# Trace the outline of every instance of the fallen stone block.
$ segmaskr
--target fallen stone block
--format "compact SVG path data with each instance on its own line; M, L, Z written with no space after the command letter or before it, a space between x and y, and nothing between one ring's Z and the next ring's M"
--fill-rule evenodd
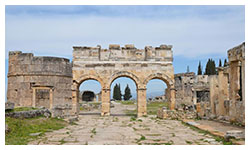
M231 138L239 139L243 139L244 138L244 134L243 131L237 130L230 130L232 131L227 131L224 137L227 141Z
M7 101L5 104L5 111L9 111L14 109L15 104L11 102Z

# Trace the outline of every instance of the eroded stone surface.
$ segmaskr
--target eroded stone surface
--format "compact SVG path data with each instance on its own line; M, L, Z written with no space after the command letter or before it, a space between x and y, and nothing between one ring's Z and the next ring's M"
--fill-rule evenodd
M154 116L142 117L134 120L129 116L110 116L102 117L98 115L80 115L79 120L76 125L71 125L59 130L48 133L43 137L38 140L28 143L31 144L47 144L82 145L126 145L149 144L163 144L186 145L190 144L194 145L201 144L223 144L220 142L214 141L206 141L203 139L213 139L212 136L197 132L184 125L180 121L174 120L164 120L158 119ZM110 111L114 114L124 114L125 109L135 109L136 105L123 105L114 103L115 107Z

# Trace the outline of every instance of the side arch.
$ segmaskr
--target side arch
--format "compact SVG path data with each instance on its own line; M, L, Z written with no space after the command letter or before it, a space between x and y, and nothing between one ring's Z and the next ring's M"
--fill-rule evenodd
M162 80L167 84L168 88L174 88L174 80L169 77L168 75L161 73L156 73L152 74L146 77L144 81L143 80L143 85L145 89L147 84L150 80L155 79L160 79Z
M171 79L168 75L161 73L156 73L152 74L147 77L146 78L143 82L143 86L144 86L146 90L146 86L149 81L153 79L160 79L164 81L167 85L168 86L167 91L167 93L168 105L171 110L174 110L175 108L175 94L174 79Z
M131 79L135 82L137 89L141 87L141 82L139 78L137 76L130 72L126 71L121 71L113 73L111 77L109 79L107 83L107 87L105 88L110 88L113 81L118 78L121 77L127 77Z
M79 78L73 81L73 82L77 83L77 87L75 88L79 89L79 87L81 84L83 82L87 80L94 80L98 81L101 85L101 88L104 88L104 84L103 80L100 76L96 75L85 74L85 75L80 76Z

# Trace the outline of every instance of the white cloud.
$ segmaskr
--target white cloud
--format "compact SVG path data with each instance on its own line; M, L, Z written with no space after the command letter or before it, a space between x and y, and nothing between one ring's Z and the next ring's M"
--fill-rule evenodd
M72 46L77 45L82 45L95 46L99 43L103 47L107 48L108 44L117 43L123 45L129 43L133 43L138 48L143 48L147 45L157 46L164 43L173 45L174 54L175 56L182 55L193 58L213 54L224 55L228 49L239 44L244 41L245 32L244 28L244 16L227 13L225 16L215 19L207 19L195 16L184 17L155 18L117 17L91 16L77 15L65 15L42 16L16 15L6 15L6 50L22 50L26 52L33 52L38 55L43 55L72 56Z

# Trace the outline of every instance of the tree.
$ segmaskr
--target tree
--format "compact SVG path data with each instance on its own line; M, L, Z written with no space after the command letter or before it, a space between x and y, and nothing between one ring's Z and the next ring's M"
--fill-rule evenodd
M132 97L130 89L128 85L128 83L125 89L125 90L124 94L125 92L124 96L124 100L128 100Z
M224 62L224 66L225 68L228 64L227 63L227 59L225 59Z
M189 71L189 66L187 66L187 73L189 73L190 69Z
M202 75L202 73L201 62L199 60L198 72L197 73L198 75Z
M222 67L222 63L220 58L219 63L219 67Z
M113 99L118 100L118 96L119 98L118 93L118 86L117 83L114 87L113 92Z
M204 74L207 75L215 75L216 73L215 61L211 59L209 59L206 65L205 72Z
M121 100L121 96L122 96L120 88L120 84L118 85L117 83L114 87L113 92L113 99L117 100Z
M117 96L118 100L122 100L122 96L121 92L120 83L118 86L118 91L117 89L118 93L118 98Z

